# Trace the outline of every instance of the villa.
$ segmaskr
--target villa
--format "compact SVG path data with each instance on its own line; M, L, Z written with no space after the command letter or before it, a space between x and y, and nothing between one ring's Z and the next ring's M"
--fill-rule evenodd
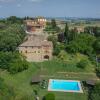
M47 20L43 17L38 17L36 18L35 18L31 20L25 20L24 22L26 26L26 29L27 31L33 33L31 32L36 32L37 31L38 32L44 29L46 25Z
M35 61L33 62L39 62L52 59L53 46L52 42L46 40L43 35L38 36L40 35L30 35L29 37L28 35L28 40L21 44L18 48L19 52L25 56L27 60L27 61L31 62Z

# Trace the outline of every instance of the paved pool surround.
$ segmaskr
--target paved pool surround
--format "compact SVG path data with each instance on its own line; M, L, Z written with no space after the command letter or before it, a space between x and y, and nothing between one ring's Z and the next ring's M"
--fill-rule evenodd
M78 81L74 80L65 80L53 79L49 79L48 90L49 91L54 91L58 92L56 91L61 92L70 92L83 93L82 87L81 86L81 82L77 80Z

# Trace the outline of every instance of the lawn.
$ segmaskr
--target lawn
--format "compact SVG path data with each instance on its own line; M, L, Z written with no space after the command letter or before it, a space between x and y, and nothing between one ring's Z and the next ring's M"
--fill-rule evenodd
M47 75L52 74L52 75L56 72L74 72L78 73L76 72L87 73L94 73L95 69L95 65L93 65L87 56L80 54L78 54L74 55L66 54L65 58L63 60L59 60L61 59L56 58L51 61L49 61L43 62L39 64L35 63L38 67L38 64L40 68L41 66L41 70L45 71L42 73L46 73ZM81 60L83 60L83 59L88 61L88 64L85 69L82 69L77 67L77 63Z
M21 96L27 96L25 95L33 97L34 96L31 96L33 92L33 90L30 84L31 79L34 74L37 73L38 69L39 68L35 68L37 67L32 64L31 63L29 69L20 73L14 75L10 74L6 71L0 71L0 76L4 79L6 84L12 87L13 87L16 92L17 96L18 99L15 100L20 100Z
M30 85L30 81L34 73L34 68L32 65L33 68L31 68L28 70L21 73L17 74L13 76L11 75L6 72L2 72L1 74L2 78L4 78L6 83L11 86L14 87L15 91L16 89L17 97L18 99L15 100L21 100L19 99L23 96L27 97L25 96L29 96L32 98L28 100L35 100L33 99L34 95L34 94L33 90L37 90L39 95L41 98L46 94L48 93L47 90L48 89L42 89L37 85L30 86L32 85ZM87 94L86 92L82 94L78 93L68 93L58 92L54 92L54 93L56 96L56 100L66 100L66 98L69 100L81 100L79 99L83 100L87 100ZM48 80L50 78L48 77L43 77L43 78ZM64 79L64 77L61 78ZM31 69L32 71L29 70ZM56 76L55 78L57 78Z
M17 96L16 100L25 100L20 98L23 96L28 97L29 95L30 99L25 99L28 100L34 100L34 92L32 91L37 90L38 90L38 93L41 99L45 94L49 93L48 92L47 89L41 89L40 86L36 85L31 86L30 83L31 80L34 75L41 72L41 74L40 74L43 79L49 80L50 78L57 79L65 79L82 80L93 79L97 79L97 78L94 72L93 67L93 66L86 69L85 70L77 68L75 64L76 60L77 62L76 58L72 57L73 58L69 58L66 60L70 59L67 63L62 61L60 61L57 59L51 60L53 61L48 61L40 63L30 63L30 65L29 69L20 73L14 75L10 74L6 71L0 71L0 75L5 81L5 83L13 87L16 92ZM86 90L83 94L77 93L68 93L58 92L54 92L55 96L56 96L56 100L87 100L87 93ZM82 58L78 56L78 60L80 58ZM70 60L72 60L72 64L71 62Z

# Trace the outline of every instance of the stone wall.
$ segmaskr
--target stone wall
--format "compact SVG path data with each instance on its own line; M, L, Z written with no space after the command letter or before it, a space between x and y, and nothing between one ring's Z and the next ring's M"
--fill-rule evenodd
M40 47L19 47L19 52L21 53L26 57L27 61L31 62L35 61L36 62L41 62L41 61L53 59L52 58L53 47L52 46L46 47L42 46ZM47 56L48 56L48 57L47 58Z

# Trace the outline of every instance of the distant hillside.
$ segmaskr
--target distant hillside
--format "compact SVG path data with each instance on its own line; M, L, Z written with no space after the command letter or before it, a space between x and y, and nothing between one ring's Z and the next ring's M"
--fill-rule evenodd
M65 21L70 20L79 20L92 21L100 21L100 18L84 18L72 17L45 17L49 20L50 20L54 18L54 19L59 20Z

